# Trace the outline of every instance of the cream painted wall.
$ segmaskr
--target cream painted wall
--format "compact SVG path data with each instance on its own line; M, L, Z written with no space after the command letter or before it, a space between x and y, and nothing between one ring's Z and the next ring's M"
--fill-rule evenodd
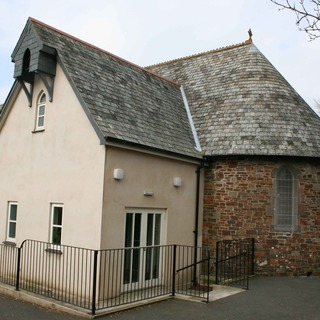
M194 245L195 214L196 192L196 169L198 164L185 162L149 154L112 147L108 147L106 160L104 205L102 227L102 241L101 248L120 248L124 246L125 219L125 211L127 207L140 208L157 208L166 210L164 235L163 244L175 244ZM124 179L119 181L113 179L113 172L115 168L120 168L124 170ZM173 181L175 176L182 177L182 186L178 188L173 185ZM199 218L199 246L201 243L202 209ZM144 191L152 191L154 195L151 197L144 196ZM202 203L202 194L199 202Z
M0 241L6 241L7 217L7 209L8 201L18 201L18 211L16 241L18 246L25 238L49 241L50 221L51 217L50 208L50 203L60 203L64 204L62 243L65 244L98 249L100 244L101 216L104 181L105 147L100 145L100 141L83 110L62 70L58 65L55 79L53 100L51 104L47 99L44 132L31 133L35 129L36 101L41 90L46 91L42 82L36 76L33 98L33 104L30 109L27 105L27 101L24 91L20 91L0 134Z

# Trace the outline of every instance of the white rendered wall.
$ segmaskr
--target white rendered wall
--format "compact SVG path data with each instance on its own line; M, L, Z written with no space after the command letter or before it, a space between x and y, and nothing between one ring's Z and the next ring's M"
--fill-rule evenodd
M101 146L99 139L74 93L62 70L58 65L55 79L53 101L49 102L47 98L44 132L31 133L35 129L36 101L41 90L47 93L44 84L36 77L33 96L33 104L30 109L27 104L27 98L21 89L0 133L0 241L6 241L7 219L7 209L8 201L16 201L18 205L16 244L20 245L24 239L34 239L44 241L49 241L51 217L50 203L60 203L64 205L62 234L62 244L98 249L100 242L100 230L103 192L105 155L105 146Z

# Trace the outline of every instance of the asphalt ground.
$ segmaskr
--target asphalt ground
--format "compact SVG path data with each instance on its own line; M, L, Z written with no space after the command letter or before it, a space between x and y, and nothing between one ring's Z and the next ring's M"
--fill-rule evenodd
M255 277L250 280L250 287L248 291L244 291L212 302L208 304L177 299L171 299L122 312L116 313L101 317L98 319L111 320L109 319L122 320L162 320L166 319L183 320L194 319L209 320L262 320L267 319L278 320L320 320L320 278L316 277L282 278L275 277L269 278ZM33 320L79 320L79 317L53 311L49 309L41 308L33 304L22 301L0 294L0 319Z

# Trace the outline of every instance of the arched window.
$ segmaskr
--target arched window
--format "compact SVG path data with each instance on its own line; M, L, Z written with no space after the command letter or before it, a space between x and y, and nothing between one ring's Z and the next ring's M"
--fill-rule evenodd
M277 171L275 179L276 185L275 210L275 228L281 231L292 231L296 230L297 226L297 211L298 204L297 197L297 185L296 174L291 168L284 166Z
M36 130L42 130L44 129L45 121L45 115L46 101L46 97L45 93L42 93L39 98L37 105L37 109L36 124Z

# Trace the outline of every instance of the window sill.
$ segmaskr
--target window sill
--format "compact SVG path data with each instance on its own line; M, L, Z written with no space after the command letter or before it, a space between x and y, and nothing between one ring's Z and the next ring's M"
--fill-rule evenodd
M38 133L43 132L46 130L44 129L36 129L30 132L33 133Z
M5 245L9 246L16 247L16 243L11 241L6 240L6 241L1 242Z
M62 255L62 251L61 250L53 249L47 248L49 249L45 249L45 253L46 252L54 254Z
M298 231L297 228L293 228L279 227L275 227L274 230L275 232L282 233L290 234L294 233Z

